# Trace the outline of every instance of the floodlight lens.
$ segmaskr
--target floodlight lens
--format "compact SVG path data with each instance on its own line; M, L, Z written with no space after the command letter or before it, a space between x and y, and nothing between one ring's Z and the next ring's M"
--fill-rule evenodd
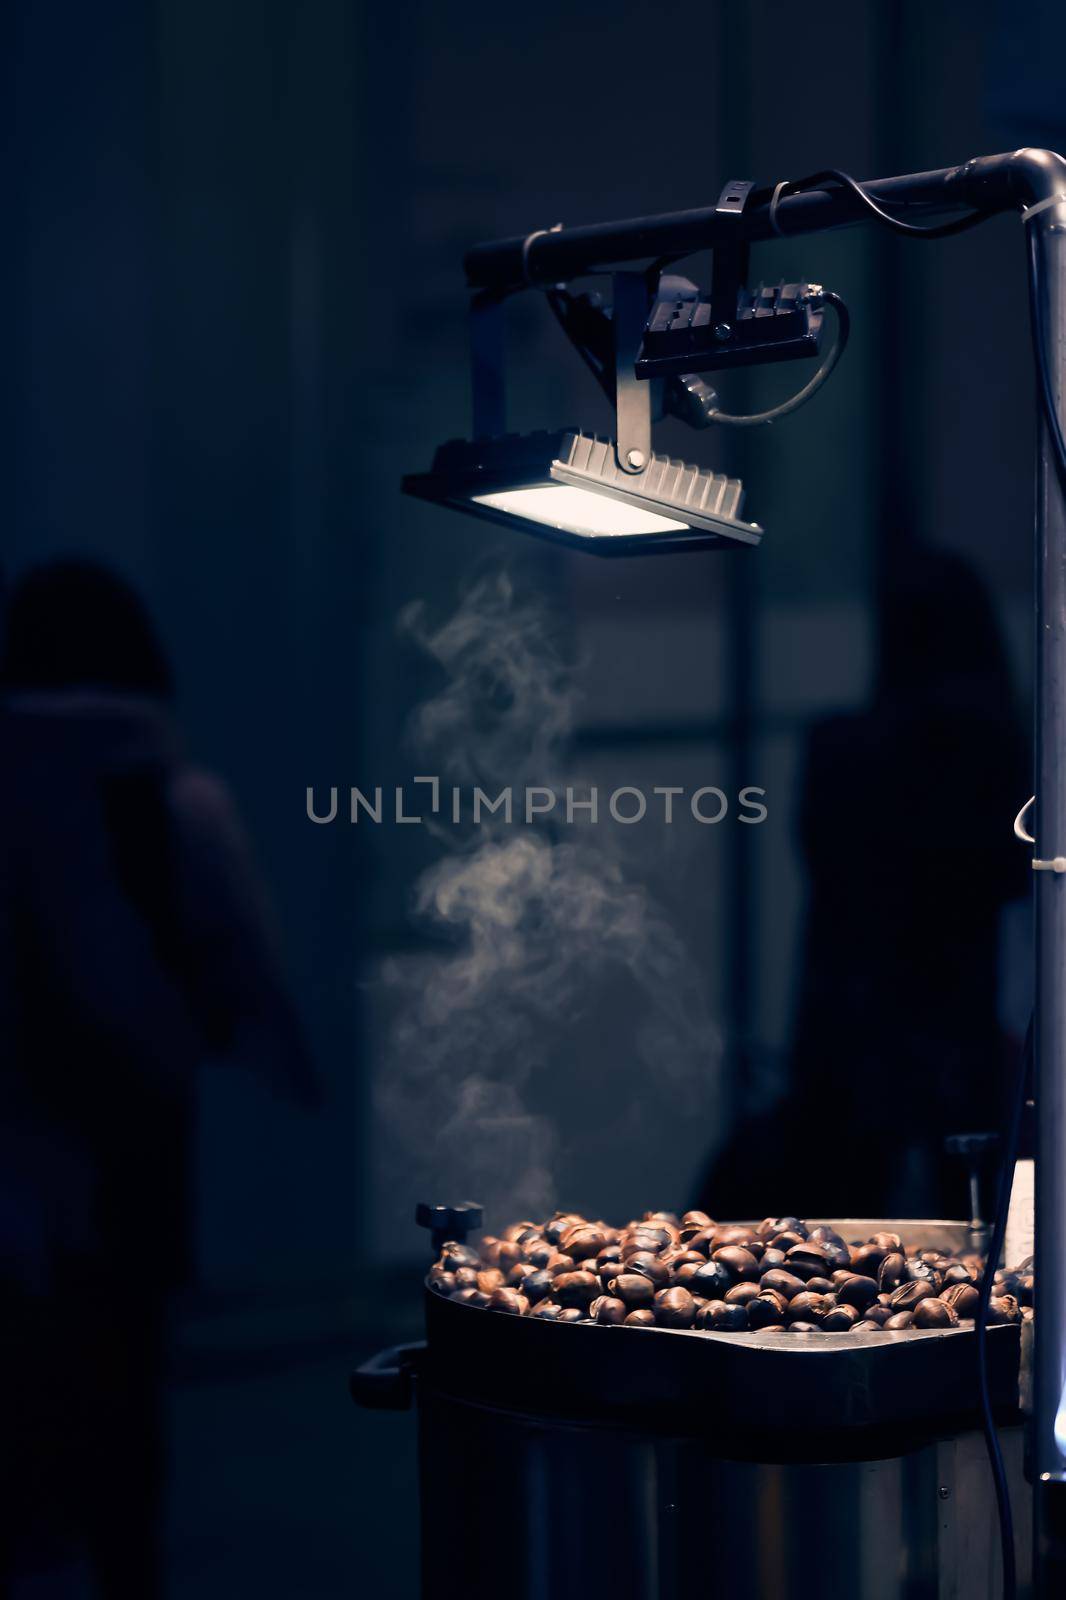
M475 503L580 536L604 537L671 532L687 528L689 523L668 518L582 488L558 483L472 496Z

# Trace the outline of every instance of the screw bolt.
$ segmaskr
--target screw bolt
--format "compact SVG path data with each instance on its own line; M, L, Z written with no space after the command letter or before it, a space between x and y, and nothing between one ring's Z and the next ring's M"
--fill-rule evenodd
M950 1488L945 1485L941 1485L938 1489L938 1495L941 1500L947 1500L950 1496Z
M643 468L646 460L644 452L639 449L634 448L627 451L626 459L627 465L634 470L639 470Z
M733 331L732 327L729 323L723 322L715 325L714 330L714 338L720 342L724 342L730 339Z

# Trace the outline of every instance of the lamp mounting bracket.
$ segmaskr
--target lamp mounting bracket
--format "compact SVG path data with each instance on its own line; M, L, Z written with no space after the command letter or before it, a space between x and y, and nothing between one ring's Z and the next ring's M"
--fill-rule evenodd
M616 457L619 467L628 474L638 474L644 471L651 459L652 393L650 383L637 379L636 366L649 309L649 295L646 277L643 272L623 271L612 274L613 302L611 320L614 344L616 431Z
M716 339L725 345L734 336L737 318L739 297L747 282L750 255L747 230L742 224L745 208L755 187L754 182L746 180L730 180L723 188L717 200L714 213L716 221L723 222L730 217L736 219L737 225L716 242L712 250L711 317Z

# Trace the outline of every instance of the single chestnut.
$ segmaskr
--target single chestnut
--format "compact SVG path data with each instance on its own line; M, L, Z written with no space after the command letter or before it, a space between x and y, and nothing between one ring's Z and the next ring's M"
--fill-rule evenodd
M701 1294L710 1300L722 1299L734 1282L734 1278L725 1263L712 1259L699 1267L689 1278L688 1286L692 1292Z
M980 1298L979 1290L974 1284L964 1281L954 1281L942 1289L940 1299L953 1308L959 1318L970 1318L975 1316Z
M476 1249L450 1240L443 1245L440 1262L443 1269L454 1273L463 1268L477 1269L480 1265L480 1255Z
M907 1281L892 1292L889 1303L893 1312L913 1311L921 1300L936 1297L933 1285L927 1281Z
M645 1275L635 1272L623 1272L611 1279L607 1287L610 1294L620 1300L631 1309L643 1308L651 1305L655 1291L652 1283Z
M530 1318L544 1320L559 1320L562 1310L557 1302L549 1300L542 1300L532 1308L529 1314Z
M559 1311L558 1316L554 1319L558 1322L578 1323L586 1320L583 1310L576 1307L565 1307Z
M628 1312L624 1320L625 1325L636 1326L655 1326L655 1315L649 1308L638 1308Z
M620 1299L607 1295L601 1295L592 1301L589 1307L589 1315L598 1323L605 1325L616 1325L622 1323L628 1313L625 1303Z
M578 1270L570 1271L554 1277L552 1293L565 1307L585 1310L600 1291L599 1281L594 1273Z
M726 1303L747 1306L760 1294L760 1286L749 1281L743 1281L728 1289L722 1297Z
M788 1324L788 1331L792 1333L817 1333L822 1331L818 1324L798 1320Z
M784 1296L786 1301L790 1301L794 1296L804 1291L806 1287L804 1280L786 1270L780 1269L771 1269L763 1274L760 1280L760 1288L769 1288L775 1290Z
M851 1252L851 1267L856 1274L876 1277L885 1258L887 1252L873 1243L868 1243L863 1245L853 1246Z
M878 1274L879 1290L891 1293L905 1280L906 1262L902 1254L898 1251L891 1251L884 1256Z
M782 1295L771 1289L759 1291L753 1299L749 1300L746 1308L750 1327L754 1330L767 1329L774 1325L783 1326L787 1307L787 1303Z
M759 1276L759 1263L757 1257L746 1247L738 1245L727 1245L713 1250L711 1261L725 1266L731 1276L731 1281L756 1281Z
M509 1287L502 1287L495 1290L489 1299L489 1308L498 1311L514 1315L523 1316L529 1311L530 1305L528 1298L517 1290Z
M506 1273L505 1282L508 1286L521 1288L524 1281L529 1276L536 1275L539 1270L530 1263L525 1261L519 1261Z
M836 1288L838 1303L853 1306L863 1315L877 1300L879 1289L875 1279L866 1275L854 1274L847 1277Z
M584 1225L585 1219L573 1213L557 1212L544 1226L542 1231L545 1238L552 1245L558 1247L560 1239L571 1227Z
M445 1297L449 1297L455 1292L457 1285L454 1274L435 1267L430 1272L427 1280L430 1288L436 1293Z
M690 1328L694 1320L696 1308L691 1293L683 1287L674 1287L662 1290L654 1295L653 1306L656 1320L661 1326L675 1328Z
M1021 1320L1021 1309L1016 1298L1006 1294L1001 1296L994 1295L990 1298L987 1317L988 1325L999 1325L1017 1322Z
M759 1226L758 1232L772 1239L786 1232L796 1233L796 1243L807 1237L807 1230L804 1222L795 1217L788 1216L773 1218L766 1218Z
M562 1236L559 1242L561 1250L572 1257L578 1263L590 1257L597 1256L606 1244L604 1232L597 1226L586 1224L569 1228Z
M822 1224L809 1229L808 1242L817 1243L824 1249L831 1265L837 1267L846 1267L851 1265L850 1248L840 1234L826 1224Z
M913 1310L913 1326L917 1328L930 1329L937 1329L955 1327L958 1323L958 1314L952 1306L941 1299L934 1297L924 1299Z
M861 1320L859 1311L851 1304L838 1304L827 1313L821 1324L822 1330L826 1332L848 1332L857 1321Z
M835 1302L832 1296L804 1290L791 1298L787 1304L786 1319L789 1323L796 1320L813 1323L819 1326L823 1323L826 1317L835 1307Z
M541 1232L539 1225L528 1219L526 1219L515 1223L506 1228L502 1236L504 1240L521 1244L528 1239L540 1236Z
M714 1300L699 1309L696 1316L696 1326L714 1331L730 1331L737 1332L747 1330L749 1323L746 1308L742 1305L728 1303L721 1300Z
M624 1269L626 1273L638 1273L646 1277L657 1288L667 1287L670 1279L670 1268L659 1260L657 1256L649 1252L641 1251L624 1258Z
M829 1257L824 1247L816 1243L805 1242L790 1247L787 1253L788 1270L805 1280L814 1277L825 1277L829 1264Z
M913 1320L913 1313L909 1311L894 1312L884 1323L883 1327L885 1331L899 1331L911 1327Z

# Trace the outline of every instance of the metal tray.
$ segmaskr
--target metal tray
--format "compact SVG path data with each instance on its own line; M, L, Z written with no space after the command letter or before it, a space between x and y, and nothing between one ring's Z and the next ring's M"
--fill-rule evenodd
M977 1424L976 1342L973 1328L868 1333L802 1334L735 1333L555 1323L511 1316L443 1299L426 1288L425 1307L428 1343L420 1378L437 1390L470 1402L538 1415L684 1432L715 1432L730 1452L766 1456L768 1438L801 1440L805 1460L824 1452L836 1456L849 1436L864 1455L872 1452L871 1432L883 1434L885 1454L898 1448L900 1434L929 1436ZM828 1219L846 1239L859 1239L885 1228L920 1248L967 1248L971 1231L966 1223L930 1220ZM987 1345L993 1404L1003 1422L1016 1418L1020 1339L1017 1325L989 1328Z

